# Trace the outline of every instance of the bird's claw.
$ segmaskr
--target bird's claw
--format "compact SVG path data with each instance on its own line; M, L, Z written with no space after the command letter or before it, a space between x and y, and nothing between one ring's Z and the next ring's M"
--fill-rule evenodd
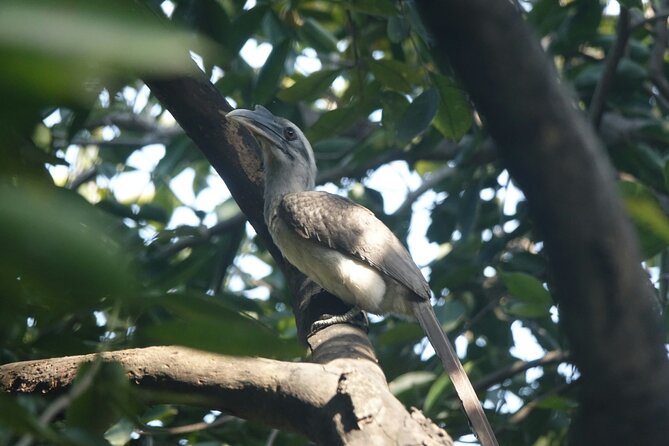
M321 330L332 325L345 323L349 323L358 327L366 331L368 330L368 320L365 312L355 307L354 307L342 315L333 315L325 314L311 325L310 332L310 336ZM362 315L362 318L357 316Z

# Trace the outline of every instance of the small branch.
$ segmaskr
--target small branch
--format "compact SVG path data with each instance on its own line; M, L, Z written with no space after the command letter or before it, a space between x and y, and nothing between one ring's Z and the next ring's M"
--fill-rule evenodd
M175 435L196 432L213 428L219 426L235 419L237 417L227 415L218 417L217 419L210 423L204 422L200 422L186 425L167 428L161 428L149 426L142 426L144 427L137 432L142 435L154 436L163 435Z
M657 20L654 26L654 45L651 54L648 67L649 73L649 77L665 101L669 101L669 83L664 74L664 55L666 50L667 32L667 27L666 20Z
M530 361L517 361L507 367L494 372L480 379L473 383L474 388L478 391L486 390L492 386L534 367L541 366L561 362L567 359L568 354L562 351L556 350L545 353L543 357Z
M160 248L151 256L153 259L166 258L176 254L186 248L205 243L216 235L232 230L236 227L246 222L246 217L242 212L226 220L219 222L210 228L203 227L199 235L189 236L177 239L175 242Z
M544 394L528 403L521 408L509 418L509 424L518 424L522 422L538 405L542 400L549 396L555 395L559 395L564 393L575 385L575 382L568 383L564 383L550 390Z
M97 165L81 173L71 181L67 188L72 190L76 190L82 185L92 180L97 176L98 172Z
M669 11L664 10L657 13L651 17L641 17L637 19L631 21L630 26L631 31L634 31L638 29L647 25L655 25L659 21L666 20L669 16Z
M603 73L595 89L590 105L589 113L591 122L596 129L599 128L608 95L614 79L617 67L624 54L631 31L630 26L630 14L627 8L621 7L616 30L616 39L606 58Z
M453 167L447 166L430 174L426 180L417 188L413 191L409 192L401 205L395 212L396 215L401 215L410 211L413 204L416 200L426 192L432 189L451 175L457 170Z

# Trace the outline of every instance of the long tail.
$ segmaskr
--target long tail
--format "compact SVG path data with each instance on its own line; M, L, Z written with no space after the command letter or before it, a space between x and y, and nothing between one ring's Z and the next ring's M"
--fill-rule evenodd
M453 384L475 433L483 446L498 446L498 442L482 408L481 404L450 342L444 333L428 300L414 304L414 313L430 342L440 359Z

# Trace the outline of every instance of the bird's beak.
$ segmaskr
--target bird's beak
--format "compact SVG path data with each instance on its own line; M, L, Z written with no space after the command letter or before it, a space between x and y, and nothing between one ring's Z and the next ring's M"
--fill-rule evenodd
M281 126L276 122L275 117L271 112L258 104L254 110L242 109L236 109L227 113L226 117L241 124L245 127L261 142L261 146L265 146L264 142L283 151L287 150L284 147L285 143L281 133Z

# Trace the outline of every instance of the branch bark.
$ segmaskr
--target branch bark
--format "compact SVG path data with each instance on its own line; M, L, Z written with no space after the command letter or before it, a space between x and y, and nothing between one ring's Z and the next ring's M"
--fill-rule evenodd
M242 358L206 353L181 347L163 346L103 353L99 355L104 361L116 361L126 369L129 379L149 395L152 403L173 402L180 396L192 403L196 403L247 419L259 421L276 428L302 433L319 444L372 444L372 439L387 438L398 444L453 445L447 433L425 418L420 411L414 409L410 412L390 393L384 376L378 365L370 361L359 361L366 355L355 354L322 364L285 362L259 358ZM61 392L69 388L81 363L94 361L98 355L87 355L21 362L0 366L0 391L19 393L35 392L48 393ZM352 336L356 336L354 327L340 326Z
M439 48L447 56L481 113L507 167L526 195L534 218L544 237L553 277L551 289L559 304L562 326L570 342L574 360L581 373L580 411L573 424L571 435L574 444L665 444L669 434L669 364L664 346L664 334L650 285L640 266L640 257L634 233L617 195L613 171L592 128L562 89L538 42L511 4L504 0L420 2L421 13Z

